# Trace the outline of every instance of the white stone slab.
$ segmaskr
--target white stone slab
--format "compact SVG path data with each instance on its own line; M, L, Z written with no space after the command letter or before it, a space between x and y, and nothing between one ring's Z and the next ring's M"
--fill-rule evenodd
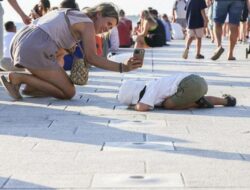
M80 175L29 175L23 175L19 174L21 175L14 175L8 182L4 187L5 188L27 189L34 188L41 188L39 189L46 188L87 188L90 184L92 176L84 174Z
M103 149L105 151L130 151L147 150L154 150L167 151L171 150L174 151L173 143L172 142L168 142L160 141L158 142L106 142Z
M168 174L97 174L95 175L93 180L92 187L99 188L136 188L134 187L141 188L148 188L169 187L184 187L181 177L181 175L177 173L170 173Z
M140 127L144 127L148 128L153 127L162 127L162 128L166 127L166 121L164 120L136 120L132 121L116 120L111 120L108 126L110 127L121 128L131 127L133 128Z

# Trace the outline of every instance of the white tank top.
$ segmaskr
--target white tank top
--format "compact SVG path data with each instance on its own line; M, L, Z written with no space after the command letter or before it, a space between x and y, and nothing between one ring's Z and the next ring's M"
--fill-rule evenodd
M33 22L34 25L40 28L48 34L55 42L59 48L69 49L73 47L76 43L75 39L72 36L67 23L64 15L67 9L62 9L58 10L54 10L50 12L39 18ZM69 10L67 14L68 17L71 25L78 23L84 22L89 23L93 23L92 20L83 13L79 11L75 10Z

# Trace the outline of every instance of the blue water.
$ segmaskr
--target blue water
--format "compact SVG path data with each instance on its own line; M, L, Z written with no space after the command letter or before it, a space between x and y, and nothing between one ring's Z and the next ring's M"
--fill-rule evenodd
M133 27L135 27L137 22L138 22L139 18L139 16L133 15L128 15L127 18L131 20L133 25ZM23 27L26 26L22 23L18 23L20 22L14 24L17 26L17 30L19 30Z

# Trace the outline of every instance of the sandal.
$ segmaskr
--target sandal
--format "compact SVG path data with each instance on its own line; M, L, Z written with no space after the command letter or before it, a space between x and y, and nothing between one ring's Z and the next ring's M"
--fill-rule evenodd
M214 108L214 106L215 105L211 104L204 96L202 97L197 101L194 103L198 104L198 107L201 108Z
M219 59L219 58L222 54L224 52L224 48L220 47L214 54L211 58L212 60L216 60Z
M228 100L227 101L226 105L224 106L229 107L234 107L236 104L237 103L236 98L228 94L223 94L224 99Z
M19 92L20 86L21 85L15 85L8 81L4 75L3 74L0 78L0 83L1 81L2 85L12 98L16 100L22 99L22 97Z

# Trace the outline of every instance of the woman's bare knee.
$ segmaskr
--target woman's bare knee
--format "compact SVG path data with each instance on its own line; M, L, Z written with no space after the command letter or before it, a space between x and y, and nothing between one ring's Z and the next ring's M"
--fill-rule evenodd
M65 97L62 99L71 99L75 96L76 92L74 85L70 90L69 87L65 93L64 92Z

